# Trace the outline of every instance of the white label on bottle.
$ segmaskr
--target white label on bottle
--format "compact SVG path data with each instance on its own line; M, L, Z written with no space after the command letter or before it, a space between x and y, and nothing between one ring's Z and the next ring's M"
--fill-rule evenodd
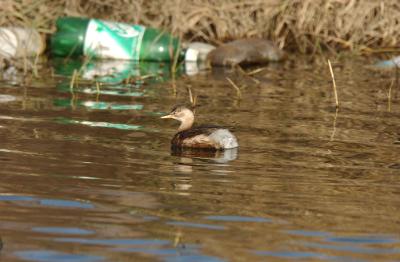
M91 19L86 32L84 44L84 55L89 57L104 58L139 60L141 44L145 28L145 27L138 25L133 25L104 21L95 19Z

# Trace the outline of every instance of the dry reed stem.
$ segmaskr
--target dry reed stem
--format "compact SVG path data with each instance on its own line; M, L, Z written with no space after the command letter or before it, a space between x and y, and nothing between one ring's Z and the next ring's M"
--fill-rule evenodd
M180 243L183 236L183 235L180 229L179 228L175 235L174 239L174 243L173 246L176 247L177 247L179 243Z
M255 84L259 85L261 82L257 79L255 78L244 70L241 66L237 64L237 65L234 66L235 69L239 71L239 73L246 77L250 78Z
M331 64L330 60L328 58L327 62L328 60L328 64L329 66L330 72L332 79L333 84L333 88L335 99L336 108L340 107L339 106L338 96L337 91L335 79L333 70Z
M135 79L137 80L144 80L158 76L155 74L148 74L146 75L140 76Z
M175 74L172 74L171 77L171 81L170 81L173 93L173 94L176 98L177 94L177 92L176 81Z
M196 105L197 100L197 96L193 96L192 89L191 91L191 87L189 84L187 87L189 95L189 99L192 106L195 107Z
M261 72L268 68L269 67L261 67L246 73L248 76L252 76Z
M71 79L70 84L69 88L70 86L70 92L73 93L74 86L78 72L75 68L73 72Z
M77 80L78 71L75 69L74 69L72 77L71 76L70 87L71 99L70 104L72 109L73 109L77 108L75 106L75 101L76 97L74 91L74 85Z
M335 111L335 114L333 122L333 129L330 137L330 141L333 141L334 139L334 138L336 131L336 125L338 114L338 110L339 112L338 106Z
M391 112L391 98L392 88L394 85L395 79L394 77L391 81L391 84L390 84L387 96L388 100L388 112Z
M179 66L178 64L179 56L181 52L181 46L180 44L182 40L182 34L180 34L179 39L177 50L175 50L175 54L172 61L173 61L171 69L171 74L176 74L177 70L177 69ZM172 50L173 45L171 41L170 46ZM172 41L172 38L169 40ZM170 53L173 54L173 51Z
M241 99L242 95L240 88L228 77L226 77L227 81L233 86L236 91L238 98Z
M38 53L35 57L34 64L33 62L32 69L33 74L37 79L39 76L38 67L39 55Z
M100 92L100 85L98 81L96 81L96 102L100 101L99 100Z

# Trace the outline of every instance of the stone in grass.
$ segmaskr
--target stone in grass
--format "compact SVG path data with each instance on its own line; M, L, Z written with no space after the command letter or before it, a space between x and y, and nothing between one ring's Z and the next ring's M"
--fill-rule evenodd
M230 42L219 47L213 50L207 55L207 59L211 65L216 66L232 66L240 64L241 65L264 64L270 62L275 62L283 60L285 57L285 53L281 50L272 42L268 40L252 38L247 39L241 39Z

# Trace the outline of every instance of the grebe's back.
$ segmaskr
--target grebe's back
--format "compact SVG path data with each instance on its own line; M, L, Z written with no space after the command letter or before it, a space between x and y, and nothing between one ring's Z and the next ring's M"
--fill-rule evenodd
M239 146L236 138L228 129L212 125L204 125L196 127L192 127L194 120L194 115L192 111L186 107L180 106L173 109L170 114L162 117L163 118L172 118L181 122L179 129L171 141L171 148L198 148L216 150L221 150L235 148Z
M174 148L185 148L183 147L192 148L199 148L220 150L225 149L229 149L238 147L238 143L236 137L227 129L216 126L211 126L203 125L178 132L173 138L170 145Z

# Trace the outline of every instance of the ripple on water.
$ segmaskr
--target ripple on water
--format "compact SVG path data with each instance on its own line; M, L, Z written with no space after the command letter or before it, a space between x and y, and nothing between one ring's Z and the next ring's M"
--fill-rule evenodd
M54 120L56 121L55 122L63 124L78 124L93 127L98 127L111 128L125 130L139 130L143 128L143 126L118 123L101 122L82 120L77 120L65 118L58 118Z
M166 224L175 226L186 227L203 229L218 230L225 230L226 228L225 226L217 225L206 224L200 223L196 223L177 221L170 221L172 222L167 222Z
M322 253L313 252L309 252L289 251L254 251L254 254L261 256L277 257L281 258L290 259L331 259L334 257L326 255Z
M326 241L328 241L340 243L344 243L363 244L389 244L400 243L400 240L398 239L393 238L389 236L383 236L369 235L367 236L357 236L337 237L332 237L326 238Z
M153 246L159 246L166 245L170 243L171 242L167 240L149 239L112 239L114 238L106 239L98 239L78 238L55 238L55 241L59 242L70 243L75 243L93 245L103 245L112 246L117 245L115 246L121 245L126 246L124 245Z
M77 100L72 102L70 99L56 99L55 98L54 103L57 107L75 107L79 106L94 110L141 110L143 109L143 105L139 104L129 104L111 103L107 102L97 101L85 100L87 101Z
M336 251L348 251L353 253L366 254L393 254L400 255L400 248L380 247L371 247L356 245L355 244L351 245L348 244L344 245L337 245L320 243L310 242L301 242L300 244L305 247L324 249Z
M158 257L163 261L170 262L186 261L213 262L221 262L226 260L220 259L220 258L202 254L201 247L200 245L192 244L186 244L184 245L177 245L173 248L154 248L146 246L142 247L115 248L114 251L123 252L134 253L138 253L150 255Z
M34 227L33 226L32 231L44 233L58 234L75 235L90 235L95 233L95 232L90 230L78 228L60 227Z
M0 195L0 201L22 202L23 202L25 206L28 202L29 205L29 203L33 206L38 204L44 206L54 207L67 208L76 208L89 209L94 208L93 204L84 202L72 200L50 199L44 199L36 197L28 196L14 195L10 195L6 194L8 195Z
M387 244L395 244L400 242L399 240L389 235L375 235L353 236L333 236L333 233L316 231L298 230L287 230L286 233L299 236L307 237L311 237L318 240L318 242L314 241L298 240L297 244L305 248L314 248L335 251L351 252L355 254L381 254L385 255L389 254L400 254L400 248L387 246ZM272 255L277 254L268 251L266 254Z
M63 262L91 262L104 261L104 258L100 256L76 254L73 254L55 251L43 250L29 250L25 251L19 251L15 252L16 256L26 260L32 261L47 262L52 262L56 261Z
M259 222L263 223L268 222L272 222L272 220L270 219L258 217L237 216L229 215L215 215L213 216L206 216L205 219L210 220L222 221L229 222Z

